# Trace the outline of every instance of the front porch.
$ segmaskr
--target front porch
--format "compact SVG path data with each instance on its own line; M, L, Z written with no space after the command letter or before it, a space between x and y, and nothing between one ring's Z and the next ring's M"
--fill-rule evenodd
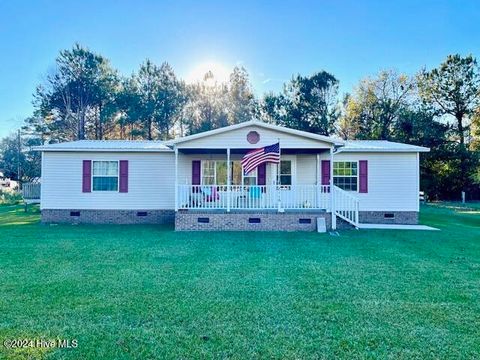
M228 212L232 210L275 210L282 213L286 210L322 210L330 212L332 198L329 185L291 185L287 186L277 185L178 185L178 210L190 209L203 210L222 209Z
M177 215L193 211L197 212L215 210L222 211L222 221L227 221L229 215L242 211L252 215L252 221L256 221L256 214L266 211L279 215L294 211L299 214L306 213L329 214L332 229L336 229L336 218L340 217L354 226L358 225L358 198L351 192L345 191L334 185L333 170L334 153L344 142L324 136L255 121L250 121L227 127L185 137L171 142L175 155L175 210ZM280 157L280 163L260 163L246 175L240 161L250 151L273 146L279 144L278 150L274 150ZM291 218L279 216L275 221L299 222L301 217ZM201 216L196 216L197 221L202 221ZM269 220L260 218L260 222Z
M229 214L244 214L240 222L248 224L246 216L254 217L260 213L281 214L289 212L290 216L275 218L274 223L285 221L288 229L309 229L315 226L317 217L328 217L328 228L337 229L337 216L356 227L359 222L359 202L356 196L333 185L333 179L330 167L333 162L334 152L330 149L286 149L281 155L281 164L267 163L250 174L244 175L240 163L243 156L249 149L184 149L175 149L175 210L177 214L194 213L193 218L189 220L190 225L186 228L191 228L192 221L202 221L202 213L213 214L217 223L221 219L227 223L232 222L226 220ZM302 216L291 216L292 212L299 214L309 214L309 226L305 226L307 219L302 226L297 226ZM270 225L264 226L252 225L252 229L260 228L267 229ZM211 226L199 224L192 227L211 228ZM265 218L258 221L265 222ZM235 215L232 219L241 216Z

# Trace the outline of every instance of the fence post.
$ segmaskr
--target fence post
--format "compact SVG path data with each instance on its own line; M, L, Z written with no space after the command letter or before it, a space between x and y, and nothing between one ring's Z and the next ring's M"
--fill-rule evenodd
M462 204L465 204L465 201L466 195L464 191L461 192Z

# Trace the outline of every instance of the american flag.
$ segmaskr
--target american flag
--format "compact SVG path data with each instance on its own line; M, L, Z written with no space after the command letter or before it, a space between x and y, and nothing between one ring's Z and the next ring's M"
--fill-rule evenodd
M269 162L278 164L280 161L280 143L275 144L271 145L258 149L248 152L243 158L241 163L243 167L245 175L254 170L256 167L263 163Z

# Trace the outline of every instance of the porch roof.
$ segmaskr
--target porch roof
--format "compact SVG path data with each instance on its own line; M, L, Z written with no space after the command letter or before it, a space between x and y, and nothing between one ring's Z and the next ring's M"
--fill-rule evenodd
M270 124L257 120L251 120L245 122L228 126L183 137L171 140L165 142L166 145L176 145L185 143L194 140L202 139L203 138L249 127L253 126L282 133L319 141L337 146L341 146L345 143L337 138L320 135L276 125ZM227 143L225 147L229 147Z

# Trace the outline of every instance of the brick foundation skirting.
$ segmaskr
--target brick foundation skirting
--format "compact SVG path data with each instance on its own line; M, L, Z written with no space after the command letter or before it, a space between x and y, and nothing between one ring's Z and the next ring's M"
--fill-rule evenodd
M410 225L414 224L418 224L418 212L412 211L384 211L359 211L359 222L369 224L406 224ZM388 216L393 215L393 218Z
M62 223L85 224L174 224L175 210L106 210L50 209L41 209L41 219L43 223Z
M190 212L178 212L175 217L175 230L180 231L316 231L317 226L316 223L318 217L322 217L326 219L327 230L331 228L331 219L330 214L324 212L314 213L311 212L303 213L251 212L246 213L238 212L234 213L194 212Z
M209 211L180 211L175 214L174 210L95 210L61 209L42 209L41 214L42 223L107 224L175 224L175 229L181 231L316 231L316 217L325 217L327 229L331 229L331 214L324 212L289 212L281 213L268 211L248 212L230 212L232 213ZM380 211L360 211L359 216L360 223L395 224L418 224L418 212ZM337 229L352 229L351 225L337 217ZM208 218L208 222L199 222L199 218ZM260 219L259 222L255 222L252 218ZM389 218L387 214L393 214L393 218Z

